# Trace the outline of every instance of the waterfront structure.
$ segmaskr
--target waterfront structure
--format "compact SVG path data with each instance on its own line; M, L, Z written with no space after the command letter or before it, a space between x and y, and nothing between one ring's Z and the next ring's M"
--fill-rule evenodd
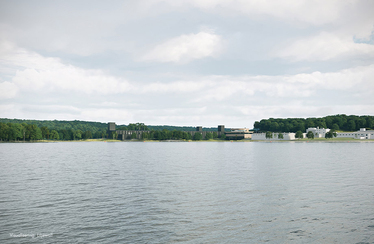
M226 135L226 138L230 140L250 139L255 140L275 140L273 141L282 140L296 140L295 133L289 132L290 133L280 132L271 132L272 138L266 138L266 133L254 133L246 128L235 128L230 130L226 132L224 125L218 125L217 134L219 138L222 135ZM129 139L135 134L135 139L141 139L143 133L152 131L119 130L116 129L116 124L113 122L108 122L108 136L114 134L118 140L122 140ZM374 139L374 130L366 130L365 128L361 128L359 131L353 132L337 132L336 135L337 138L368 139ZM310 131L314 134L314 138L325 138L326 133L330 132L330 129L326 128L308 128L304 134L303 132L303 138L306 138L307 133ZM185 131L193 137L196 133L200 133L205 140L206 134L213 131L203 131L202 126L197 126L195 131Z
M356 132L339 132L335 134L337 134L337 138L345 138L362 139L374 139L374 130L366 130L366 128L360 128L360 130Z
M314 138L325 138L326 133L330 131L330 129L321 128L317 127L318 128L308 128L306 131L307 134L310 130L314 135Z
M337 132L336 135L337 138L342 138L363 139L361 140L368 139L374 139L374 130L366 130L365 128L361 128L359 131L353 132ZM283 136L283 138L279 138L279 133L275 132L272 132L272 137L270 138L266 138L266 133L256 133L252 134L252 140L295 140L295 133L281 133ZM308 128L304 134L303 132L303 137L306 138L307 132L312 131L314 135L314 138L325 138L326 133L332 130L329 129L321 128L316 127L318 128Z
M246 139L251 139L252 137L253 132L246 128L233 128L235 129L230 129L230 131L229 132L225 132L226 138L230 139L228 140Z
M108 128L107 133L109 138L113 133L116 137L116 139L122 140L129 139L131 138L134 133L135 135L135 139L141 139L143 133L148 133L152 131L147 130L147 131L127 130L118 130L116 129L116 125L113 121L108 123ZM203 131L203 130L202 126L197 126L195 131L184 131L188 133L193 137L196 133L198 133L202 134L202 137L205 138L207 133L210 132L212 133L212 131ZM226 134L224 125L220 125L218 126L217 135L219 137L221 137L221 135Z
M293 133L286 133L282 132L278 133L276 132L272 132L272 138L266 138L266 133L253 133L252 136L252 140L294 140L296 139L295 135L297 134ZM283 138L279 138L279 134L282 134ZM303 133L304 138L305 137L305 133Z

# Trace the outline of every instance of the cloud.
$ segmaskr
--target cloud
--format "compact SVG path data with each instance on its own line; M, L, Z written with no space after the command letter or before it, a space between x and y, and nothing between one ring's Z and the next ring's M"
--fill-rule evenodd
M156 46L150 51L142 57L142 60L149 61L167 62L184 63L190 62L192 60L196 59L200 59L208 57L217 57L222 50L223 44L222 37L213 33L205 32L203 31L196 34L191 34L178 36Z
M52 119L75 119L99 121L114 121L118 123L143 122L150 124L171 124L180 125L199 124L213 126L218 123L225 123L234 126L251 125L252 121L262 118L280 116L318 116L335 112L344 113L358 109L364 113L370 113L374 102L374 65L361 66L332 72L314 72L291 75L209 75L165 74L165 78L159 73L158 81L140 82L121 76L115 76L98 69L86 69L65 63L61 59L48 57L10 45L6 45L0 51L2 55L1 64L7 67L6 75L10 77L7 81L0 83L0 96L3 100L0 111L3 116L25 118ZM345 105L352 110L344 111Z
M257 96L261 94L270 97L309 97L321 90L346 90L355 88L355 91L366 92L373 87L371 80L374 76L374 65L365 66L333 72L323 73L319 72L305 73L289 76L285 75L271 76L267 75L257 76L242 75L244 76L222 75L198 76L193 77L183 76L174 81L168 82L160 82L138 83L128 80L122 77L111 76L100 70L79 68L69 64L62 63L60 59L44 57L38 54L21 49L13 48L10 54L5 55L10 57L7 62L1 61L9 66L13 65L17 67L11 83L7 81L0 84L4 92L0 93L0 97L4 99L15 97L18 92L56 92L60 93L73 92L84 94L99 94L103 95L114 94L154 94L160 96L164 94L199 94L199 96L192 96L190 101L199 102L214 100L223 101L233 96L240 94L247 96Z
M31 52L6 42L0 43L0 52L2 56L1 64L7 67L6 71L12 76L12 82L3 82L1 85L7 93L0 94L0 97L5 98L10 96L14 98L17 90L31 92L49 92L53 91L62 92L71 91L81 93L90 94L94 93L99 94L113 94L126 92L132 89L131 85L125 79L111 76L106 74L101 70L97 69L84 69L69 64L65 64L58 58L45 57L34 52Z
M10 82L6 81L1 83L0 84L0 99L7 99L14 98L16 95L18 91L18 87L14 84Z
M110 76L99 70L86 70L69 65L60 64L59 67L45 70L27 69L21 71L17 71L13 81L20 89L30 91L43 91L47 92L54 91L70 91L89 94L95 93L98 94L109 94L122 93L132 89L128 82L122 79Z
M331 33L323 32L319 34L319 35L300 39L293 42L293 43L279 51L275 52L275 56L290 60L294 62L303 61L325 61L338 58L345 58L345 59L357 57L374 57L374 45L367 44L363 43L355 43L352 38L346 37L340 37Z

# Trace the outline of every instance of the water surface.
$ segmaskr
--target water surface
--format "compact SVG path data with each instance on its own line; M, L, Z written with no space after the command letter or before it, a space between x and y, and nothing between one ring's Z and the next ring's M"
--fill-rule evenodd
M268 143L254 142L246 143L214 142L85 142L61 142L57 143L0 143L0 243L225 243L374 243L374 164L373 155L374 143Z

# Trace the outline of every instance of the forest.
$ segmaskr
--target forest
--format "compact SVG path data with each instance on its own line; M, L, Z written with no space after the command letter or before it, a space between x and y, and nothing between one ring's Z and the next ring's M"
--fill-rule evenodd
M0 141L17 141L19 140L30 141L46 139L49 140L75 140L97 138L105 138L107 131L107 124L98 122L76 121L59 121L55 120L51 121L27 120L10 119L0 119Z
M12 119L0 118L0 141L24 141L47 140L71 140L94 139L111 137L114 135L107 135L107 130L108 124L106 123L73 120L75 121L61 121L55 120L51 121L45 120L30 120ZM171 139L198 139L198 135L194 138L188 133L182 131L195 131L196 127L166 126L148 126L143 123L131 123L128 125L118 125L116 130L149 131L149 132L143 134L143 139L167 140ZM217 128L203 128L204 131L212 131L212 133L208 133L208 138L216 138L214 131L217 131Z
M307 128L315 127L324 128L328 128L338 132L339 131L357 131L361 128L372 129L374 128L374 116L361 116L340 114L338 115L333 115L320 118L275 118L263 119L254 123L254 130L258 132L264 132L268 131L273 132L292 132L296 133L298 131L305 132Z

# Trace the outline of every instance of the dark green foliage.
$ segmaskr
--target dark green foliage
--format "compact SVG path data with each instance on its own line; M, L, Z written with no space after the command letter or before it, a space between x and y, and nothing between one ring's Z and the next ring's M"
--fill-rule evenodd
M336 123L334 123L331 128L331 129L335 130L339 130L340 129L338 124Z
M85 131L82 136L83 139L92 139L93 137L92 132L90 131Z
M109 137L112 139L117 139L118 138L118 134L115 132L111 132Z
M301 139L303 138L303 133L301 131L297 131L295 135L296 138Z
M198 132L196 132L193 137L193 140L202 140L203 138L202 134Z
M50 139L53 140L59 140L59 135L57 131L56 130L52 130L50 133Z
M136 123L134 124L130 123L130 124L126 126L124 125L119 126L117 129L118 130L127 130L142 131L146 131L150 129L143 123Z
M332 138L337 136L336 132L335 132L331 130L325 134L325 138L328 139Z
M45 139L49 139L49 135L50 133L48 127L44 126L43 126L40 128L42 133L42 138Z
M207 132L206 135L205 139L208 140L213 139L213 134L209 132Z
M333 136L334 135L330 132L328 132L325 134L325 138L328 139L332 138Z
M150 129L148 130L161 131L165 129L171 131L177 130L178 131L196 131L196 127L188 126L178 126L160 125L155 126L153 125L149 125L146 127ZM217 131L217 127L214 127L206 128L204 126L203 131L208 131L212 132ZM229 129L225 129L225 131L229 131Z
M277 119L272 118L266 119L261 120L254 123L254 129L260 132L264 132L268 131L273 132L294 132L300 131L305 132L307 128L313 127L328 128L336 130L349 131L357 131L361 128L374 129L374 116L364 116L346 115L342 114L340 115L336 115L328 116L321 118L289 118L285 119L281 118Z
M66 140L96 138L101 138L105 137L108 124L106 123L95 122L79 121L78 120L72 121L59 121L57 120L49 121L29 120L11 119L0 119L0 123L4 123L19 124L27 130L25 134L25 139L30 141L30 129L29 125L34 125L41 129L41 137L44 139L50 139L50 131L54 130L58 132L60 140ZM76 131L80 132L80 139L78 134ZM20 134L23 134L22 130ZM21 137L23 140L23 135Z
M278 139L284 139L284 137L282 133L279 133L278 135Z
M272 132L268 131L267 131L265 135L266 139L271 139L273 137Z
M308 139L314 139L314 133L312 131L308 131L307 135L306 135Z

